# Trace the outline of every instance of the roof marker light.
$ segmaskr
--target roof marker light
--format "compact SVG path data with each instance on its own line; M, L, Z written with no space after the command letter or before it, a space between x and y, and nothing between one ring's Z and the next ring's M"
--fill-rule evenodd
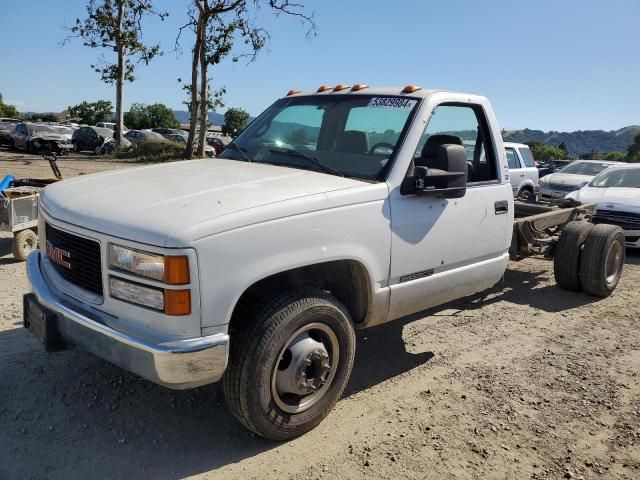
M345 90L350 88L350 86L348 85L338 84L340 85L335 86L333 90L334 91L340 91Z
M408 85L403 88L402 93L413 93L419 90L421 90L421 87L413 85Z
M353 91L359 91L368 88L368 85L364 84L356 84L350 89Z
M327 85L323 85L318 88L317 92L324 92L332 89L333 87Z
M303 91L301 90L295 90L293 89L288 91L287 96L290 96L295 94L300 93Z

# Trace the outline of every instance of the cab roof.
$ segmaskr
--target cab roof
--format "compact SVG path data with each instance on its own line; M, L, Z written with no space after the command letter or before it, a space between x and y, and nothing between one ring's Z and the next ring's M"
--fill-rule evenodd
M286 96L291 97L308 96L315 95L319 96L336 95L369 95L392 96L403 96L424 98L432 94L440 92L457 93L463 93L442 89L429 89L410 85L403 87L371 87L361 84L353 85L338 85L334 86L324 85L315 90L290 90Z

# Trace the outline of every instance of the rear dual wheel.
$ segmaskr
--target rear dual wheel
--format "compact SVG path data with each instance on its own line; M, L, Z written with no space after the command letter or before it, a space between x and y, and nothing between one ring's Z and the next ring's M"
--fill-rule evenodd
M352 369L355 351L355 336L349 312L335 297L319 289L305 289L280 294L266 300L244 319L237 319L230 350L230 362L223 381L226 401L233 414L248 428L260 436L280 441L296 437L312 429L324 419L343 393Z
M554 253L554 274L557 284L564 289L574 291L581 290L589 294L602 297L609 296L615 289L621 276L625 259L625 237L620 227L606 224L593 225L587 222L574 221L567 224L563 229Z

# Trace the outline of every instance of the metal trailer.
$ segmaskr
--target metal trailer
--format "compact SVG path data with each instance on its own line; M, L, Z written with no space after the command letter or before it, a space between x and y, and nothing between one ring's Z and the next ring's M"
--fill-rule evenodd
M22 179L13 181L12 187L0 192L0 230L13 233L12 253L17 260L25 261L30 252L38 247L38 216L39 193L42 188L61 179L62 177L56 163L57 158L55 154L42 153L44 159L48 160L56 179Z
M517 261L528 256L540 255L553 260L555 281L561 288L573 291L582 291L596 296L605 297L611 294L616 287L621 276L625 259L625 238L621 227L602 223L595 225L591 222L596 210L596 204L581 204L570 199L550 204L515 201L515 216L510 254L510 258Z

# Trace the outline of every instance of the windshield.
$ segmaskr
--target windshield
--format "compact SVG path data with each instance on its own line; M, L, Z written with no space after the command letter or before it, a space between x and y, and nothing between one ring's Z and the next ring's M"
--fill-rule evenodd
M610 164L599 163L595 162L575 162L560 170L561 173L581 175L594 176L598 174L610 166Z
M341 175L369 180L382 180L390 165L390 161L402 138L418 102L416 98L389 96L357 95L318 95L303 97L281 99L250 124L219 157L224 158L252 161L320 171L331 174Z
M613 187L628 188L640 188L640 168L626 168L622 169L614 169L606 171L597 176L591 183L589 187L602 188L609 188Z

